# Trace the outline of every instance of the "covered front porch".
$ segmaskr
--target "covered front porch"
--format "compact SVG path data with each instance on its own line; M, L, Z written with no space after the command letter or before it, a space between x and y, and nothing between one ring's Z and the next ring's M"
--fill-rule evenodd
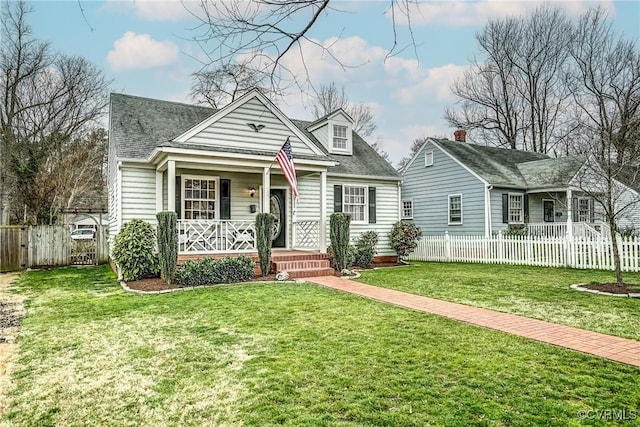
M257 251L255 215L261 212L273 213L276 217L274 248L293 250L298 249L326 252L327 216L326 196L327 188L326 161L301 159L296 162L296 170L299 182L300 203L296 205L290 186L272 156L257 155L242 157L236 155L232 158L221 153L210 153L188 156L169 152L159 157L156 169L156 211L176 211L178 218L179 254L209 255L238 253L249 254Z
M576 189L565 189L567 190L530 192L526 195L528 207L526 228L527 234L532 236L557 237L571 236L589 238L610 238L610 230L608 224L604 222L604 216L593 198Z

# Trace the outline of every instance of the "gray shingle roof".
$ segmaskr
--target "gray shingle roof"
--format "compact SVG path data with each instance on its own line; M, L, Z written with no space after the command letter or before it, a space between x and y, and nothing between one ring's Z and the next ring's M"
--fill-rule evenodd
M174 102L162 101L134 96L112 93L110 109L110 131L109 135L110 143L115 145L117 158L146 159L155 148L160 144L166 143L214 114L216 110L206 107L190 105Z
M572 179L578 172L585 161L585 156L570 156L572 157L552 158L518 164L518 167L527 184L527 188L534 188L538 189L567 187Z
M431 139L450 154L473 171L490 184L495 186L527 188L527 182L518 166L523 163L549 159L546 155L538 153L484 146L462 142L456 142L446 139Z
M217 111L212 108L114 93L111 95L109 143L114 145L116 157L145 160L157 146L175 146L186 147L186 145L172 142L174 138L206 119ZM322 145L307 129L311 122L296 120L291 120L326 156L297 156L301 158L325 159L329 158L339 161L339 165L329 168L328 172L353 175L364 175L400 179L397 171L383 159L361 138L353 132L353 156L337 155L330 155ZM206 150L207 148L200 145L194 145L187 148ZM264 154L263 150L255 152L259 154Z

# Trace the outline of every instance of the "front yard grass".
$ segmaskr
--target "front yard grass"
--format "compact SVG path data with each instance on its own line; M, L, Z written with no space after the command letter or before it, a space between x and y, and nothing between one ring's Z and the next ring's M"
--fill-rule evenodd
M359 280L364 283L444 300L511 313L612 335L640 340L640 299L599 295L570 289L570 285L580 283L616 282L614 273L605 271L502 265L423 262L411 262L412 266L399 268L365 271ZM640 283L640 273L624 273L625 282Z
M11 395L9 412L0 423L23 426L70 425L143 425L166 426L237 425L260 426L276 425L407 426L441 425L468 426L502 425L517 426L546 425L555 426L600 425L596 411L614 410L636 415L640 403L639 369L431 315L419 313L308 284L241 284L159 295L136 295L123 292L107 267L30 272L23 275L15 290L28 298L13 378L17 385ZM428 269L417 268L395 273L400 276Z

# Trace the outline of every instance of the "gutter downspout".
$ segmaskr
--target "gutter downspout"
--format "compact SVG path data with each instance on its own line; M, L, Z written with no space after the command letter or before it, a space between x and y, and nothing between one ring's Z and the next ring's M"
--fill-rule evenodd
M492 184L485 186L485 237L490 237L492 229L491 212L491 197L490 192L493 188Z

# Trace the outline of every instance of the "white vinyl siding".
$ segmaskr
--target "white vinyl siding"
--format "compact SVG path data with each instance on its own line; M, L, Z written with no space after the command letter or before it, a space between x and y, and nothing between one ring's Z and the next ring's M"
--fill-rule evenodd
M449 225L462 225L463 221L463 215L462 194L456 194L454 195L448 195L448 207L449 221Z
M121 188L122 194L122 225L133 219L139 219L150 222L155 225L156 221L156 174L155 169L136 166L123 165L121 169L122 177L122 184Z
M327 244L330 244L329 234L330 230L328 221L333 211L333 199L334 185L372 187L376 187L376 223L351 223L350 232L352 244L363 232L371 230L378 233L379 241L376 256L390 256L395 255L389 244L388 234L394 223L399 220L399 189L396 181L381 181L329 176L327 179L327 231L326 238ZM320 206L315 198L310 204L315 204L316 208ZM319 187L319 177L313 177ZM302 195L301 196L301 204L304 203ZM310 190L308 183L304 185Z
M255 150L257 146L263 151L270 151L276 153L281 147L289 136L294 154L312 155L316 154L312 149L297 138L288 127L257 98L253 98L194 136L185 142L229 148ZM264 128L258 132L253 131L247 123L264 124Z

